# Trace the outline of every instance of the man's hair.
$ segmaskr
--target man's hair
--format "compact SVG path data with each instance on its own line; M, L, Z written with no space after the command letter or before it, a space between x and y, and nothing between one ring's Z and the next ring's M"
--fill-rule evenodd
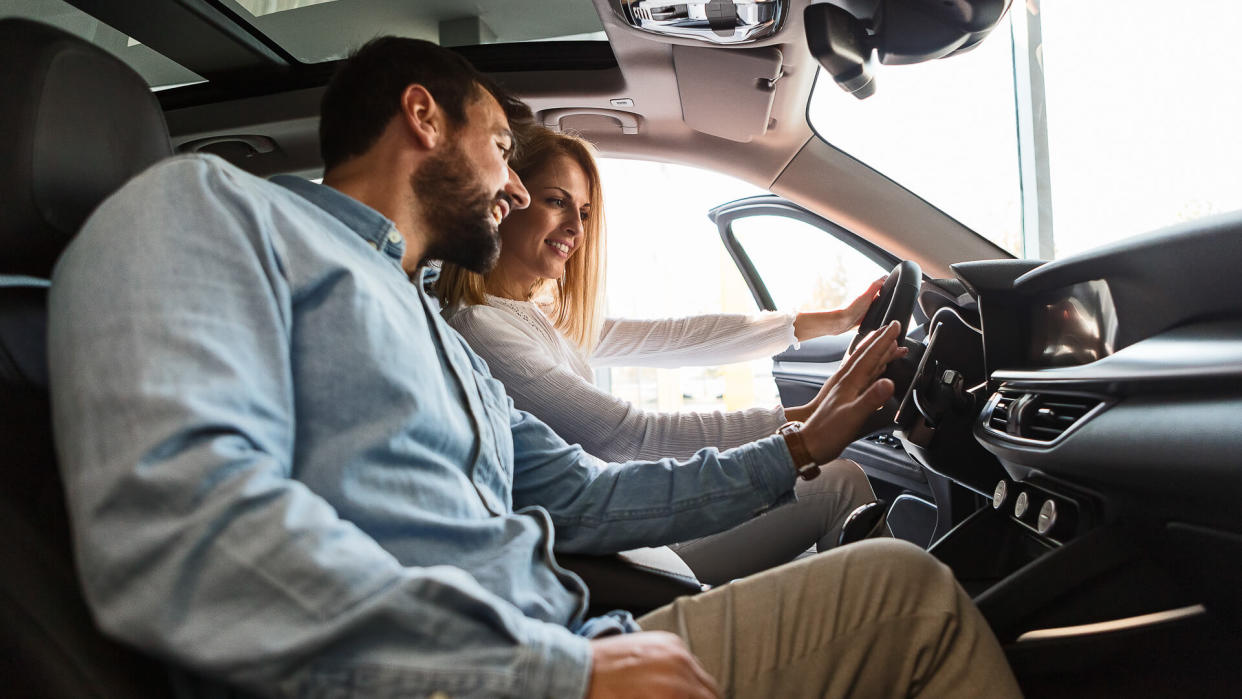
M419 84L426 88L455 128L465 122L466 107L486 91L498 101L514 128L532 119L530 109L522 102L510 96L458 54L427 41L385 35L369 41L343 62L328 85L321 102L320 149L326 171L364 153L376 142L390 121L399 113L401 96L410 84Z

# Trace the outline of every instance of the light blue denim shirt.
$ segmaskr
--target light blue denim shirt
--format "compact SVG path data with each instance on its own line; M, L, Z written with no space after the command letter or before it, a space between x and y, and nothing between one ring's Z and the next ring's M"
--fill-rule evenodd
M98 208L57 266L51 291L49 341L54 424L85 593L105 631L198 674L271 695L344 696L584 696L589 683L591 635L636 628L628 613L585 619L587 592L580 579L557 566L551 550L601 553L682 540L721 530L792 497L793 464L779 436L723 453L705 449L691 459L606 466L512 405L501 386L401 269L403 238L386 217L335 190L294 178L257 179L209 155L166 160L137 178Z

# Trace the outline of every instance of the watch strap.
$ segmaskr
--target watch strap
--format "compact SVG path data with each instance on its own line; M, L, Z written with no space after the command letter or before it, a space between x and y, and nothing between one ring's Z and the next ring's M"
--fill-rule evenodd
M806 446L801 431L803 423L795 421L785 423L779 428L778 432L784 439L793 461L798 476L805 480L810 480L820 475L821 471Z

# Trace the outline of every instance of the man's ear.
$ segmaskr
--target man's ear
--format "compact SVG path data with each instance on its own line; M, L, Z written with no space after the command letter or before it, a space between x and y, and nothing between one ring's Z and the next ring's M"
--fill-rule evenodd
M445 114L428 90L420 84L410 84L401 94L401 119L410 135L423 147L429 150L434 148L445 135Z

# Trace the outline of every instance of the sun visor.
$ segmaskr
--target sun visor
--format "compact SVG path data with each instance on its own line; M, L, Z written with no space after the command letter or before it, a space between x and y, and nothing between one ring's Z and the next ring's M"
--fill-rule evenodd
M778 49L769 47L749 49L722 49L673 45L672 53L683 118L686 124L697 131L739 142L748 142L766 132L771 112L775 87L781 75L782 55Z

